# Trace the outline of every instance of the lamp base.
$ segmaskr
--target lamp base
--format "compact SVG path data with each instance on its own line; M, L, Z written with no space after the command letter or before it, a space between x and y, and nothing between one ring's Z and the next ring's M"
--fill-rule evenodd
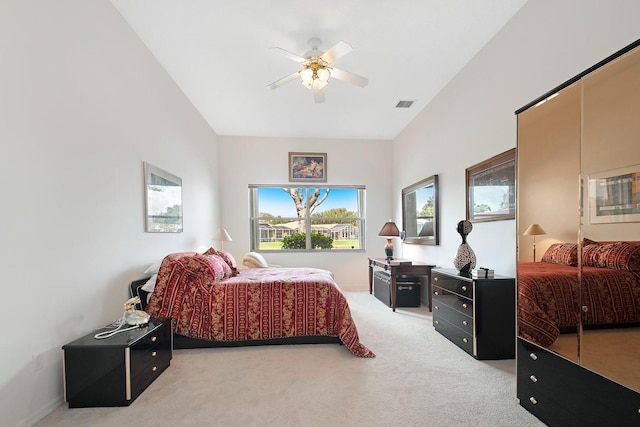
M393 247L386 246L388 247L385 247L386 260L392 260L393 258L393 251L394 253Z

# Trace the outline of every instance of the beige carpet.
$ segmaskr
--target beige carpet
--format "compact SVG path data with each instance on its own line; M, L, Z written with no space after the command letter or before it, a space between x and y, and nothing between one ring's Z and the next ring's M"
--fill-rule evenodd
M376 353L376 358L366 359L353 356L343 345L268 346L218 349L176 350L170 367L129 407L68 409L65 403L38 423L38 427L61 426L103 426L107 427L146 426L507 426L540 426L544 425L517 404L516 393L515 360L493 361L477 361L433 330L431 315L426 308L399 308L395 313L367 292L346 292L347 297L363 344Z

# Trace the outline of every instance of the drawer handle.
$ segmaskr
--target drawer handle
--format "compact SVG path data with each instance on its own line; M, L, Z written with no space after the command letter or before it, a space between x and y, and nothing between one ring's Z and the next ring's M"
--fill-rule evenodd
M468 322L465 320L462 322L464 326L468 326Z
M156 357L157 356L157 352L155 351L154 350L151 354L152 357Z
M535 361L535 359L536 361L538 357L537 356L535 353L530 353L530 355L529 355L531 359Z
M536 376L535 375L531 375L530 378L530 380L534 383L536 383L538 380Z
M435 306L435 310L439 310L439 306Z
M439 295L438 291L434 291L434 295L437 295L435 296Z
M467 291L467 286L462 286L461 290L462 288L462 291Z
M437 325L440 323L438 322L440 321L436 320L433 322Z
M467 338L463 338L463 342L466 343L468 343L468 339Z
M436 277L432 280L437 281L440 279L437 277Z
M532 397L529 398L530 402L535 405L538 403L537 400L538 399L534 399L536 398L532 396Z
M155 336L153 336L149 339L153 342L157 341L157 337Z
M152 370L153 372L157 371L158 368L155 366L153 366Z
M462 305L464 309L465 307L465 309L468 308L468 304L467 303L463 303Z

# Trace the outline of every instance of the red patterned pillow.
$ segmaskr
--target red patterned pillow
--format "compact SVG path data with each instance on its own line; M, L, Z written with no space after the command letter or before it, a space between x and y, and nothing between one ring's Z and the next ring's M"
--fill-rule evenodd
M583 265L587 266L633 271L640 271L640 242L613 242L611 243L603 243L595 245L588 245L584 247L583 254Z
M226 264L225 273L225 278L234 277L239 273L236 266L236 262L233 256L229 252L223 251L219 251L213 248L209 248L203 255L213 255L217 256Z
M188 271L192 272L195 278L199 279L204 284L210 284L215 282L224 278L224 271L223 266L224 262L220 259L216 259L212 256L206 256L196 253L192 255L183 257L178 260Z
M541 261L551 263L564 264L572 266L577 266L577 244L569 243L557 243L551 245L547 250L543 256Z

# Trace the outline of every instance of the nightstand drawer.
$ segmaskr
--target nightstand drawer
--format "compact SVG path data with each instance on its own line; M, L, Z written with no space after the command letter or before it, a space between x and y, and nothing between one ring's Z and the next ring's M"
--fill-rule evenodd
M170 365L170 354L166 352L162 352L162 354L155 359L152 363L146 366L135 374L132 373L131 383L130 381L131 393L129 398L134 398L138 396Z
M171 357L171 329L169 324L164 324L163 326L154 330L150 333L144 336L144 338L130 347L130 357L131 375L134 377L151 365L158 365L162 364L161 359L165 359L169 360Z

